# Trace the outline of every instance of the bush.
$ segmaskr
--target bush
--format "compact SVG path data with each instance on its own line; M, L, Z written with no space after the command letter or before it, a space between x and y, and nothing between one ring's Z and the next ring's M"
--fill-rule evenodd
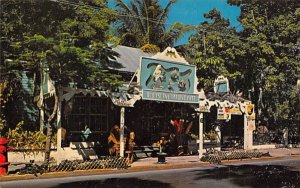
M145 45L141 47L141 49L143 52L155 54L159 52L160 52L160 48L157 46L153 44L145 44Z
M30 151L34 152L35 151L43 150L45 149L46 139L47 139L46 135L39 131L31 131L23 130L22 127L24 125L24 121L20 121L22 122L18 123L15 129L9 129L8 133L8 137L9 144L8 142L9 147L11 147L15 150L25 150L30 152ZM56 135L54 135L51 143L56 146Z

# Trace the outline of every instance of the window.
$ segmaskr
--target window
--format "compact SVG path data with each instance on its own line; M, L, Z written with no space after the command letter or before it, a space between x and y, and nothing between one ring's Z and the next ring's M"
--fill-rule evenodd
M70 102L72 107L69 113L64 115L68 118L66 118L66 127L69 132L74 133L79 133L85 129L85 126L88 126L92 132L104 132L108 131L108 98L105 98L90 96L77 95L72 98Z
M216 85L217 90L216 88L216 93L224 93L228 92L227 89L227 83L225 82L221 82Z

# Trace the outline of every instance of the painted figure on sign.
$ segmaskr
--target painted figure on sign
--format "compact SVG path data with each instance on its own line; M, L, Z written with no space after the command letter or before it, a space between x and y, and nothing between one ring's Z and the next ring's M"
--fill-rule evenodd
M153 85L153 89L160 89L162 88L161 84L162 86L162 79L163 77L162 68L160 64L158 64L155 69L153 73L154 83Z

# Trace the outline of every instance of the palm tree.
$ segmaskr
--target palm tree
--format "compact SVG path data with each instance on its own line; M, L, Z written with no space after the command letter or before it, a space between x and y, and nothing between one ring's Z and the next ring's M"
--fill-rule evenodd
M124 45L134 47L142 47L150 44L155 45L161 49L163 49L169 46L173 46L176 41L186 32L192 28L186 26L181 23L176 22L168 28L166 23L170 9L176 1L172 0L169 1L165 8L162 8L158 1L159 0L132 0L127 4L122 0L116 0L116 5L118 12L118 18L116 24L117 35L121 38L121 44Z

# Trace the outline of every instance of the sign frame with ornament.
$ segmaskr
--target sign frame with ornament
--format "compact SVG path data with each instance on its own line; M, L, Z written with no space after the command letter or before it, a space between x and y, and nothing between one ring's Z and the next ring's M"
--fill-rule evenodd
M230 109L225 107L223 108L218 108L217 111L217 119L220 120L231 120L231 116Z
M250 104L246 106L245 111L246 116L248 120L255 120L256 114L255 116L254 108L254 104Z
M210 112L209 106L199 106L199 110L197 111L202 112Z

